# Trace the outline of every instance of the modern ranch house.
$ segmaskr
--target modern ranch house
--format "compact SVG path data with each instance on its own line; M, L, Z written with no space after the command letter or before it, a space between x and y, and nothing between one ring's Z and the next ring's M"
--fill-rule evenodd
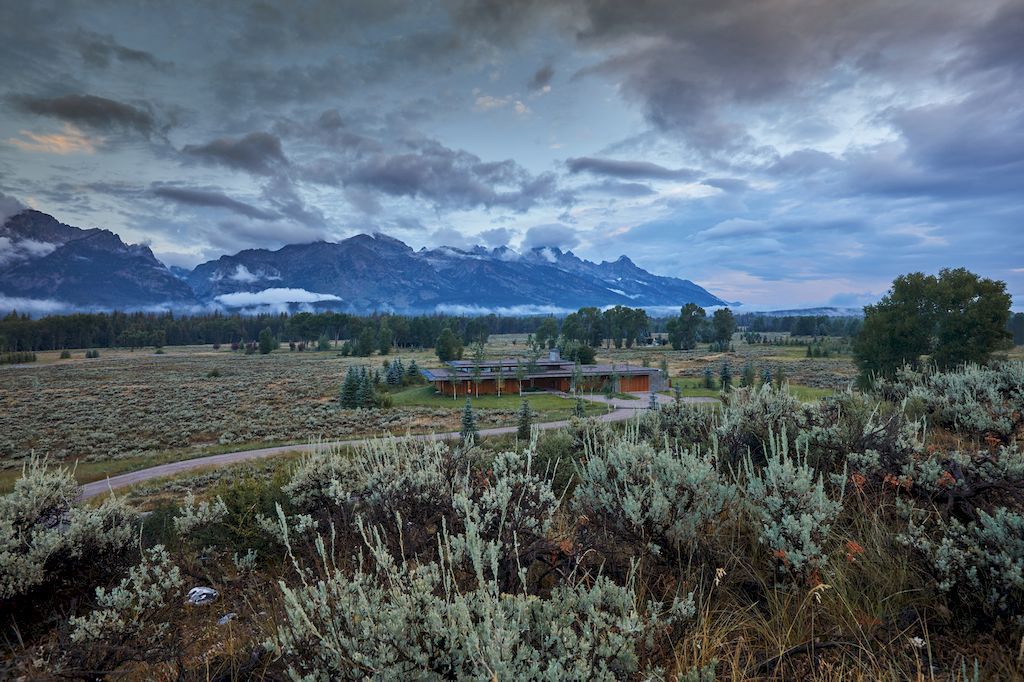
M581 391L592 392L610 389L617 392L642 392L664 390L667 384L659 369L626 364L576 365L571 361L561 360L558 350L552 350L546 359L538 359L531 368L525 359L508 359L484 361L478 364L465 360L447 362L446 367L420 370L426 379L433 384L439 393L450 396L519 393L521 377L524 390L547 390L569 392L576 389L575 383L579 382Z

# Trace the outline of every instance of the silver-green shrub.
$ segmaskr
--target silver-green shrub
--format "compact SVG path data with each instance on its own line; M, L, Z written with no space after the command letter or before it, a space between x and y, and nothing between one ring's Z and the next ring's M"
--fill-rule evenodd
M963 433L976 436L993 435L1007 442L1024 423L1024 362L1012 361L989 366L968 365L949 372L917 373L906 371L899 373L894 386L886 386L882 389L904 394L909 401L921 405L932 422Z
M710 444L714 432L718 424L718 413L714 410L708 409L706 405L699 405L678 400L672 404L643 412L638 418L642 436L652 441L661 442L666 438L682 447L694 444Z
M121 643L130 640L140 643L155 641L164 636L172 626L168 623L154 616L180 594L183 583L179 568L173 564L167 551L163 546L158 545L143 552L140 563L130 568L127 577L109 591L100 586L96 590L97 609L83 617L72 617L71 622L72 629L71 640L78 644Z
M212 501L202 501L197 504L193 492L189 490L183 505L179 509L178 515L173 519L175 530L179 536L186 537L198 529L219 523L224 520L228 513L227 507L220 497Z
M787 385L777 389L769 384L765 384L758 388L735 389L731 392L727 403L723 408L715 432L723 454L728 455L730 463L737 464L749 455L757 462L762 461L766 453L765 449L771 434L785 431L795 434L808 425L812 416L812 409L791 395Z
M744 491L747 504L759 530L760 542L766 545L788 571L795 573L811 570L825 563L828 542L832 527L843 507L841 490L835 498L829 495L821 475L807 464L807 451L790 454L787 436L784 430L780 436L769 434L769 452L764 465L757 469L749 456L745 462L746 483Z
M41 590L49 593L66 584L79 588L92 575L97 579L116 571L123 565L136 530L137 515L120 500L111 496L97 507L76 506L79 490L77 483L69 470L63 467L50 467L45 460L32 458L25 466L11 493L0 496L0 603Z
M918 513L912 518L907 532L899 537L903 542L919 551L925 558L941 592L950 593L961 603L980 604L983 611L1008 614L1023 622L1024 596L1024 515L999 506L991 514L979 510L977 521L963 522L955 518L944 520Z
M711 529L715 520L736 497L736 489L719 474L716 451L703 449L699 446L678 450L665 446L656 448L635 438L625 437L601 451L590 453L578 469L579 482L573 499L574 509L593 523L627 539L642 543L636 550L658 553L667 548L683 555L694 549L699 539Z
M870 395L847 391L824 399L812 406L807 427L797 435L795 440L798 445L806 445L815 458L814 463L819 470L839 471L846 462L851 470L867 474L875 474L883 470L893 471L907 463L913 453L924 448L920 436L924 425L908 418L902 406L884 402Z
M640 668L640 651L653 644L656 635L695 613L692 596L671 602L642 604L630 585L620 586L601 576L591 584L574 580L554 588L548 598L501 590L494 559L501 549L482 539L471 525L457 548L445 532L439 539L440 552L437 562L407 563L395 558L377 532L363 532L367 550L351 575L333 566L322 542L319 546L324 575L318 577L300 568L301 584L281 582L286 614L266 647L279 656L291 679L305 681L373 678L392 680L471 679L616 680L634 673ZM466 576L465 565L473 567Z
M547 479L533 471L533 451L535 441L524 452L510 451L497 454L491 466L493 480L474 498L466 497L467 502L472 504L478 520L481 535L485 538L505 543L513 542L513 536L521 542L546 535L559 502Z
M330 520L344 524L342 530L354 530L354 522L358 517L366 526L395 529L384 536L402 556L420 555L429 559L437 550L437 537L444 526L456 535L462 532L466 514L460 501L464 499L481 524L481 532L486 539L512 545L514 534L523 552L546 533L558 503L548 478L532 470L534 441L524 452L510 451L496 454L488 473L472 473L471 453L435 440L404 440L391 438L372 441L351 454L327 450L302 463L285 489L295 510L315 515L321 510L309 506L314 500L336 511ZM303 522L303 530L311 529L311 523Z

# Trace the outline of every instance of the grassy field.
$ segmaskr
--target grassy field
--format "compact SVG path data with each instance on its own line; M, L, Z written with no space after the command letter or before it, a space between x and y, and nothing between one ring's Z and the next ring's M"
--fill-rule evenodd
M718 398L721 394L719 389L709 389L704 387L702 379L672 378L671 383L673 387L679 387L684 397L705 397ZM827 389L804 386L789 383L790 393L800 400L806 402L812 402L831 395L836 391Z
M429 387L415 387L394 393L394 409L342 410L336 400L345 369L353 365L380 366L384 360L398 357L426 368L440 365L432 351L396 350L390 357L346 358L335 352L290 352L285 348L265 356L194 346L135 350L102 348L98 359L86 359L84 349L72 350L70 359L60 359L58 351L38 353L38 363L0 367L0 487L7 488L31 453L78 467L75 475L84 482L165 462L230 451L324 439L333 440L377 434L458 430L463 401L435 395ZM734 352L713 354L705 346L689 351L674 351L667 347L599 350L598 361L657 367L665 360L673 381L684 383L684 395L716 398L720 393L699 387L704 368L711 365L716 377L723 362L729 362L736 378L749 361L760 375L763 368L785 372L797 397L812 401L851 382L856 372L849 357L805 358L805 347L748 345L737 337ZM473 400L480 428L514 425L521 398L515 395L481 397ZM573 402L548 394L532 394L527 399L543 421L569 417ZM489 358L526 355L526 335L493 335L485 351ZM597 415L607 408L588 404L588 412Z
M346 368L356 365L379 366L385 360L397 357L424 367L439 365L432 351L397 351L389 357L345 358L334 352L293 352L283 349L264 356L195 346L165 348L161 354L148 350L102 349L98 359L85 359L83 350L72 351L72 359L60 360L58 352L38 353L38 363L0 367L0 487L8 488L32 453L76 467L76 476L82 483L156 464L223 452L324 439L333 440L369 435L458 430L463 403L432 396L426 391L400 399L396 409L346 410L338 407L337 396ZM476 406L480 428L516 424L517 396ZM545 421L569 416L573 402L545 394L530 400Z

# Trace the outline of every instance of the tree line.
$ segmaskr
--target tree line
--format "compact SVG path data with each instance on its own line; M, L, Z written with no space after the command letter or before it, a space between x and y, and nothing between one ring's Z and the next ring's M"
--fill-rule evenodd
M483 341L491 334L531 333L544 321L542 317L421 315L411 316L379 314L362 316L337 312L247 315L214 313L205 315L180 316L169 313L85 313L37 318L12 312L0 319L0 351L43 351L70 348L91 348L164 346L217 344L222 345L256 343L262 331L269 329L269 336L280 342L314 344L325 338L333 342L350 338L353 346L370 343L377 348L383 335L389 346L404 348L432 348L443 329L452 329L465 344Z

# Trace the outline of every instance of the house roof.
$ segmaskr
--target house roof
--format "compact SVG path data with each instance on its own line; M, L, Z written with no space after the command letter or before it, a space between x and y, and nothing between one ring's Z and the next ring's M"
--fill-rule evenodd
M604 364L580 365L580 371L584 377L619 375L651 375L659 372L659 369L650 367ZM449 363L451 367L422 369L420 373L430 381L445 381L454 376L460 380L472 380L474 363L465 364L465 360L458 363ZM574 370L574 364L562 361L555 363L537 363L538 371L524 374L525 379L572 377ZM484 371L481 375L481 380L488 380L496 377L497 373ZM514 372L502 373L506 380L516 379ZM507 366L499 362L494 362L490 367ZM484 363L480 363L481 369L489 366Z

